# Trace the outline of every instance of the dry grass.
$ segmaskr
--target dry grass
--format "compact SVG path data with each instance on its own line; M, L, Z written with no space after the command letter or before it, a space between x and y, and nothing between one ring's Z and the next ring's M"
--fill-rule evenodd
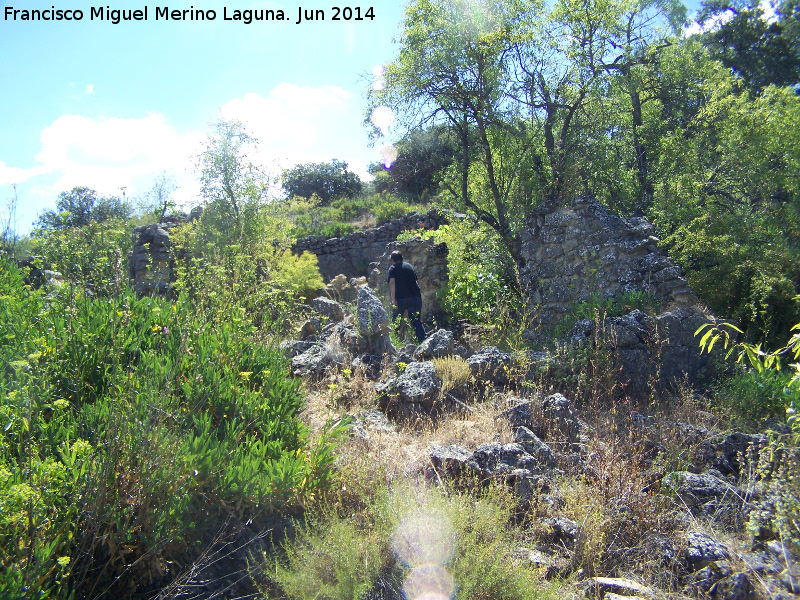
M560 516L576 521L581 531L574 547L560 549L565 568L557 575L569 579L572 574L630 577L671 593L680 589L680 553L685 549L687 523L715 530L715 537L723 536L732 548L745 537L742 530L727 523L699 522L667 495L655 493L652 484L658 473L687 467L699 445L718 430L718 417L705 409L704 399L683 386L670 397L645 407L616 402L606 405L585 402L578 416L590 419L592 440L582 461L558 464L566 472L549 493L561 500L555 505L534 498L527 513L519 514L509 524L521 542L533 548L548 543L541 518ZM337 464L341 483L331 500L345 512L359 509L375 497L376 490L411 484L423 489L432 445L459 445L471 450L488 441L510 442L513 434L506 420L495 418L509 404L505 395L477 394L464 400L468 408L444 413L435 418L420 418L415 422L393 423L386 427L364 426L365 435L354 435L337 449ZM333 375L310 391L303 419L317 431L329 420L345 413L356 416L377 406L373 383L362 376L345 371ZM437 375L453 390L469 380L467 362L456 358L436 360ZM654 463L643 460L643 443L648 440L660 442L666 449ZM708 429L699 439L687 439L684 431L674 425L679 420ZM569 451L568 440L555 436L545 440L555 451ZM553 392L542 382L527 388L536 398ZM635 422L646 412L646 430Z

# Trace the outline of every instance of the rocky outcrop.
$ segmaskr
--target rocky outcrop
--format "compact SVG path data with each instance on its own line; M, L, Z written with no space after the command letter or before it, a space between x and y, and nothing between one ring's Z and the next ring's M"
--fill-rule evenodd
M435 229L448 222L447 216L436 210L432 210L425 214L410 213L378 227L337 238L326 238L322 236L310 236L297 241L291 250L298 255L307 250L317 256L321 275L326 282L330 281L339 274L344 274L348 278L358 277L368 275L370 263L383 254L388 244L397 240L398 235L404 231L418 229Z
M385 246L378 258L369 265L368 284L375 289L381 298L389 298L389 290L386 275L391 264L390 257L391 253L396 250L401 252L405 261L412 265L417 275L422 297L422 319L426 321L440 312L437 293L449 283L448 250L446 244L436 244L430 240L423 240L419 238L414 238L401 242L394 242Z
M441 396L441 382L437 376L435 367L432 362L416 362L408 365L398 377L389 379L374 386L379 396L379 407L386 412L401 417L407 417L420 413L430 413Z
M435 358L441 358L451 356L455 350L455 343L453 333L444 329L440 329L427 337L415 350L412 357L417 360L429 360Z

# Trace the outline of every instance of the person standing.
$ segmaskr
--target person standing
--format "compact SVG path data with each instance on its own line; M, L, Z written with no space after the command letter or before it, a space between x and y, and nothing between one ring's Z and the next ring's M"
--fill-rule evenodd
M398 251L392 251L391 257L392 264L388 271L388 280L391 302L393 307L392 320L394 322L407 311L409 319L414 329L419 344L426 338L425 331L420 319L422 307L421 291L417 280L417 276L412 266L404 262L402 254Z

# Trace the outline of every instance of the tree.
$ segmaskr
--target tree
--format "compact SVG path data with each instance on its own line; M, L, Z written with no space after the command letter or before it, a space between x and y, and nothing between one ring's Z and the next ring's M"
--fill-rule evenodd
M249 135L241 122L221 120L214 125L214 132L207 140L205 149L199 157L198 166L200 173L201 192L207 203L215 208L221 217L232 220L240 232L243 226L243 211L246 204L258 204L265 194L267 189L266 178L261 168L252 162L250 155L256 151L257 140Z
M167 213L175 210L176 206L175 202L171 198L173 192L178 188L174 178L163 172L154 180L152 187L140 200L140 210L146 214L154 216L158 222L162 222Z
M113 219L127 220L131 216L132 210L128 202L124 199L116 197L98 197L97 192L86 187L76 187L69 191L60 193L57 201L55 210L50 209L43 212L34 224L35 227L44 230L55 230L73 227L82 227L94 222L99 223Z
M698 17L698 23L707 26L724 17L729 18L702 35L702 41L709 48L711 55L742 78L746 87L756 93L763 91L767 86L794 86L800 82L800 4L797 0L785 0L776 8L774 20L767 20L761 4L752 0L707 0L703 5Z
M502 1L475 4L466 0L414 0L407 9L399 56L386 70L386 88L371 92L371 108L386 104L410 127L438 125L449 128L458 143L458 167L445 182L452 199L497 231L520 270L524 265L519 234L522 221L542 202L558 203L587 188L590 180L582 169L589 143L615 127L615 120L600 122L592 110L616 77L631 73L648 55L643 51L668 35L670 28L657 29L656 24L680 22L681 8L676 2L613 0L559 0L548 6L544 2ZM628 153L644 159L640 144L633 143Z
M352 198L361 193L362 183L358 175L347 170L347 162L334 159L327 163L312 163L300 164L283 172L282 177L283 188L288 198L297 197L309 198L316 193L321 199L323 205L327 205L333 200L344 197Z
M440 126L436 126L424 129L414 129L406 134L396 145L397 151L397 158L388 170L380 162L370 166L370 172L377 177L379 173L386 173L389 179L380 191L384 189L396 194L402 194L420 198L427 194L434 194L438 190L441 171L451 165L456 155L457 147L447 128Z

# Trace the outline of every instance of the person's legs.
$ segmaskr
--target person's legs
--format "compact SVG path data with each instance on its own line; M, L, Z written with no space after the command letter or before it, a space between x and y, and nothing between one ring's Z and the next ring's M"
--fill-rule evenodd
M414 328L418 343L422 343L426 337L425 329L420 320L422 304L421 298L410 298L408 305L408 310L409 318Z

